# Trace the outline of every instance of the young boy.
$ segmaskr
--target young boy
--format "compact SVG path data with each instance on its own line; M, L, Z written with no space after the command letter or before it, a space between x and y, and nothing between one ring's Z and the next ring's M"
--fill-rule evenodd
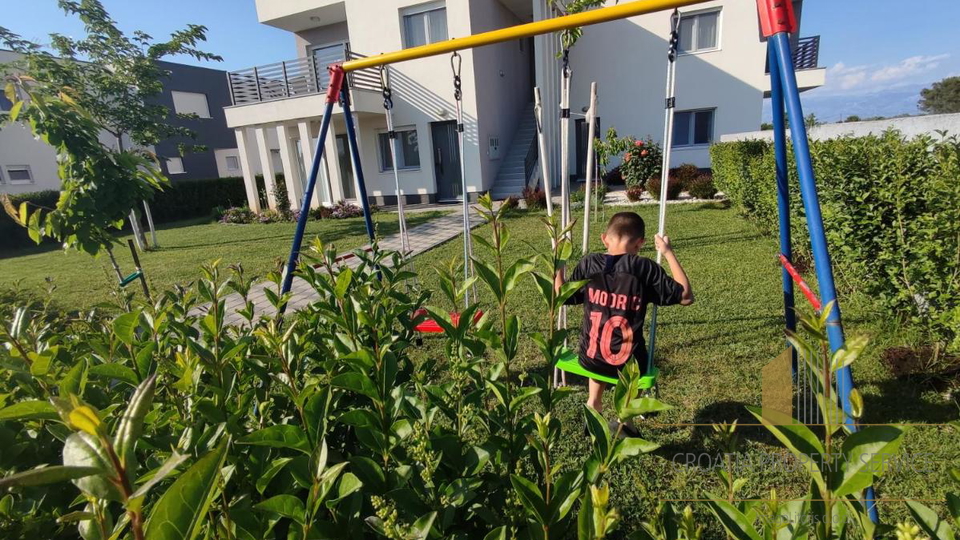
M591 254L584 256L568 278L573 281L590 280L585 286L568 300L566 304L584 304L584 316L580 342L579 361L584 368L594 373L615 377L632 357L639 363L641 374L647 369L647 350L642 332L648 303L664 306L673 304L690 305L694 300L692 289L685 273L672 250L668 236L655 235L656 248L669 265L672 278L653 260L636 255L645 240L645 224L640 216L632 212L619 212L611 218L601 239L607 250L606 254ZM589 379L589 395L587 404L600 413L602 406L601 398L606 386L604 382ZM556 281L558 287L563 282L559 274Z

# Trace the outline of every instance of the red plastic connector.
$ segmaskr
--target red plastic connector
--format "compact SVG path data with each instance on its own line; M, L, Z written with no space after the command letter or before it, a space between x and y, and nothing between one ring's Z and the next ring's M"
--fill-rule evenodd
M329 86L328 87L326 101L328 103L335 103L338 101L345 75L344 71L341 64L337 63L331 65L327 68L330 76Z
M791 0L757 0L758 10L762 33L767 38L782 32L793 33L798 30L795 16Z

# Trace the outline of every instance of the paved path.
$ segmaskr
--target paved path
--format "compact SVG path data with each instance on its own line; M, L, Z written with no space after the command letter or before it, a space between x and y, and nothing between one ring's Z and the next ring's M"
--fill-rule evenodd
M462 231L462 210L432 220L424 224L409 229L410 256L415 256L461 235ZM293 295L287 307L287 311L295 311L303 308L318 298L318 293L305 281L298 277L293 280L291 291ZM255 305L255 320L263 315L274 315L276 311L267 299L265 291L267 287L274 287L273 283L261 282L252 286L248 297ZM226 324L239 326L245 324L246 319L237 312L245 307L243 298L238 294L232 294L225 299ZM380 239L379 246L383 251L401 251L400 233ZM471 222L474 227L486 222L474 209L471 213ZM357 257L351 257L340 263L352 268L361 263ZM202 313L207 307L197 308L196 313ZM308 244L310 238L304 238L304 245Z

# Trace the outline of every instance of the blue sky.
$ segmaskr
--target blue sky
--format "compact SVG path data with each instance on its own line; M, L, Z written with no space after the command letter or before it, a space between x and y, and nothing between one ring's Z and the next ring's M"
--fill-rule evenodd
M910 2L887 0L806 0L803 14L802 35L822 35L820 64L828 68L826 86L803 94L805 108L827 122L852 114L862 115L916 113L916 102L920 89L946 76L960 75L960 33L956 29L956 21L960 20L960 3L955 0L917 0ZM141 29L159 39L189 23L202 24L208 27L209 40L205 49L224 57L224 62L206 65L228 70L275 62L296 57L292 34L258 24L253 0L103 0L104 5L125 31ZM83 30L78 20L66 18L56 5L56 0L31 0L19 4L17 15L0 23L27 38L43 43L51 31L76 36ZM190 58L177 60L187 63L196 63Z

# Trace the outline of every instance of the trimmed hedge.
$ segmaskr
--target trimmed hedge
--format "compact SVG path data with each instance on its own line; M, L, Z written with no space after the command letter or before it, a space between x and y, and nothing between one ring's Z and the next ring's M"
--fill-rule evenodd
M839 288L849 292L857 289L868 295L877 305L924 329L933 342L960 351L960 173L960 141L956 137L935 139L926 135L907 140L897 131L889 131L880 136L851 137L810 142L823 219ZM773 142L765 141L741 141L715 144L711 149L715 186L723 191L740 212L766 233L775 234L778 226ZM793 247L796 255L810 260L810 248L791 148L789 155Z
M160 223L207 216L211 216L217 207L245 206L247 202L243 179L238 177L178 181L170 184L161 192L155 193L150 205L155 223ZM4 213L0 218L0 252L18 249L37 245L28 236L25 230ZM50 208L55 207L60 195L59 191L47 191L10 195L11 201L16 208L25 200L35 206ZM44 243L55 244L54 240L45 240Z
M173 182L162 191L155 194L150 208L155 222L166 222L198 217L210 216L216 207L246 206L247 200L243 179L239 177L179 181Z

